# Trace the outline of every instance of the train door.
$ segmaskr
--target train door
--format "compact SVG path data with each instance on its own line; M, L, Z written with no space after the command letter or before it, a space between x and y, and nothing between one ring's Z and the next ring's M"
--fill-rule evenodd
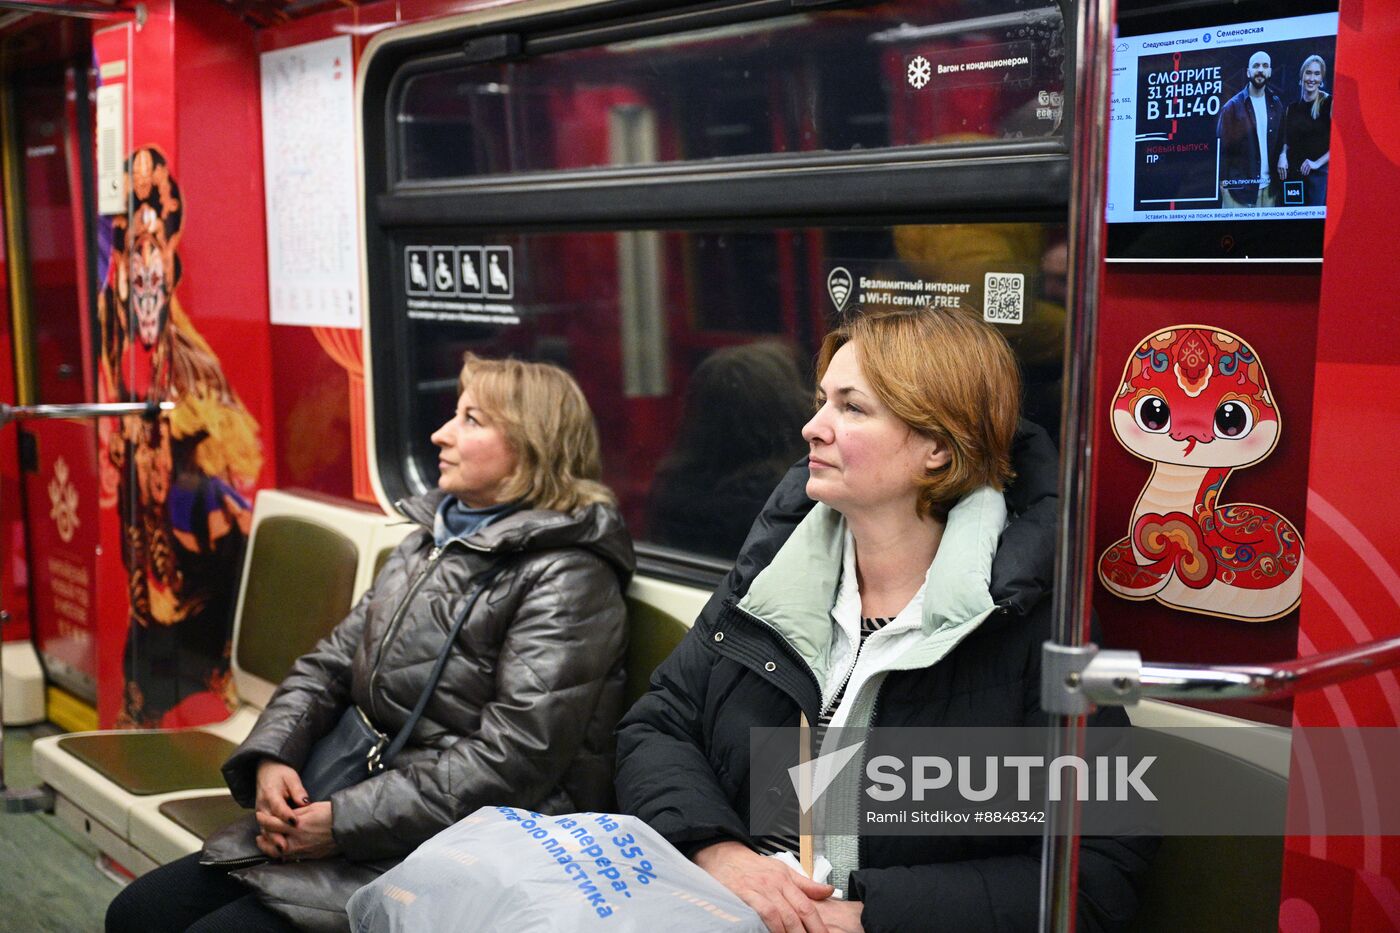
M6 40L29 47L27 66L10 72L4 79L6 117L7 238L9 250L17 399L28 404L72 404L95 398L94 302L93 298L95 239L90 47L84 30L63 22ZM59 705L73 712L67 725L94 725L97 679L94 590L97 575L99 478L96 431L91 421L44 420L6 428L16 434L20 467L18 487L3 492L22 501L33 636L50 682L79 702ZM0 548L7 551L17 543L7 539Z

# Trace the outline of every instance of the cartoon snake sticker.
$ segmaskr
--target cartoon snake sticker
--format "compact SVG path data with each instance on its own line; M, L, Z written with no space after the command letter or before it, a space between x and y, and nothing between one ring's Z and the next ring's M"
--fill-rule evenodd
M1105 550L1098 562L1099 578L1110 591L1129 600L1154 600L1180 610L1245 621L1265 621L1283 616L1297 606L1302 589L1303 543L1295 525L1281 515L1255 503L1223 503L1223 489L1232 471L1261 462L1277 447L1282 422L1259 358L1239 336L1209 325L1179 325L1150 334L1131 354L1111 409L1114 435L1131 454L1153 463L1153 472L1135 504L1127 535Z

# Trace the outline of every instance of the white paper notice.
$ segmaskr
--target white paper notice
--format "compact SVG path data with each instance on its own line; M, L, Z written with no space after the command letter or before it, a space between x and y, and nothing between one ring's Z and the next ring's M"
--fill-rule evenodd
M361 323L361 302L354 123L354 100L351 40L348 35L261 54L261 94L271 322L277 324L358 328Z

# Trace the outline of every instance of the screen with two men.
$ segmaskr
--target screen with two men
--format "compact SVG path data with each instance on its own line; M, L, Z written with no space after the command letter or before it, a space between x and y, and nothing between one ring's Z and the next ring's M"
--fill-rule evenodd
M1117 38L1115 44L1110 131L1106 220L1111 224L1215 223L1227 254L1234 242L1230 226L1249 221L1311 221L1318 229L1325 214L1331 126L1331 82L1335 61L1337 14L1323 13ZM1170 236L1164 232L1148 240L1163 259L1171 257ZM1180 229L1177 242L1189 243L1191 233ZM1255 255L1269 254L1268 244L1255 245ZM1278 243L1277 255L1289 255L1289 244Z

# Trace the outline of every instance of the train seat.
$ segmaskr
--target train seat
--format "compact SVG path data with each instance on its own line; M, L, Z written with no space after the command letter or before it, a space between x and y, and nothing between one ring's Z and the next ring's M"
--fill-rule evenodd
M648 688L651 675L656 666L674 650L689 629L688 625L664 609L629 593L627 598L628 624L628 644L626 660L626 681L623 708L629 708Z
M1277 928L1284 841L1283 836L1181 836L1165 835L1142 890L1140 908L1131 928L1132 933L1161 933L1183 930L1206 931L1264 930ZM1129 710L1134 726L1163 731L1154 742L1168 752L1175 745L1195 744L1180 755L1163 755L1156 764L1165 770L1157 779L1202 786L1202 795L1233 795L1230 800L1247 796L1251 810L1263 806L1283 815L1287 805L1291 733L1288 728L1258 724L1174 704L1146 701Z
M130 816L130 840L133 846L150 857L156 865L163 864L198 850L211 833L231 822L244 812L226 790L221 775L215 785L206 785L205 789L169 794L135 803ZM393 550L415 525L408 522L391 520L374 525L363 553L356 589L357 595L373 581ZM248 683L250 694L262 695L265 685L260 683ZM238 735L239 740L248 734L256 716L249 719ZM287 666L305 649L301 649L286 662Z
M308 649L344 616L355 599L368 585L381 550L392 546L408 529L401 521L391 524L382 514L268 489L258 495L235 617L231 671L239 706L228 719L213 725L180 729L88 732L47 738L34 743L34 765L40 777L55 792L55 813L92 839L102 851L137 874L198 848L201 839L160 807L198 798L228 798L218 767L249 730L293 660Z

